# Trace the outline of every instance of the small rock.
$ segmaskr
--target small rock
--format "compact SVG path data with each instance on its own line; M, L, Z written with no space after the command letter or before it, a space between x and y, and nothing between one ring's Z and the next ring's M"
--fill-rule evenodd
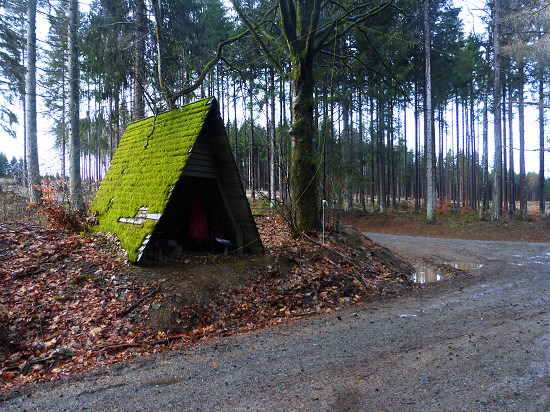
M483 404L485 405L489 404L489 400L487 398L483 397L481 399L480 397L478 401Z

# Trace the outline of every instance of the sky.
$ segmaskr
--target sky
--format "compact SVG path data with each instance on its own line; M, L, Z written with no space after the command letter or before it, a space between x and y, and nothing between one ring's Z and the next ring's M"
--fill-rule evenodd
M479 34L486 33L486 28L481 20L482 17L486 15L487 12L484 8L484 4L486 4L486 0L454 0L454 7L461 7L460 17L464 21L466 33L470 33Z
M527 172L539 172L539 132L538 109L531 105L526 107L525 112L525 160ZM466 34L470 33L487 35L487 31L485 25L482 20L482 17L486 17L487 11L483 9L488 0L454 0L454 5L462 9L460 16L464 23L464 30ZM513 119L513 127L515 155L514 158L515 172L519 174L519 126L516 112ZM493 123L491 114L489 114L489 152L491 160L494 152L494 134ZM550 166L550 155L547 151L545 154L545 176L549 176ZM538 98L530 94L526 89L525 102L532 102ZM491 163L488 167L492 168Z
M60 153L54 147L54 139L49 131L50 125L50 120L39 115L38 128L38 150L40 162L40 171L41 175L59 173L61 168ZM526 171L538 171L538 126L535 110L529 107L526 111ZM486 32L480 17L485 13L483 9L484 0L454 0L455 6L462 7L461 17L465 22L465 33L472 32L478 34ZM23 157L23 142L22 109L18 109L19 124L15 126L17 138L13 139L0 131L0 149L10 160L14 155L17 159ZM44 18L38 15L38 39L45 39L47 31L47 25L39 20ZM490 153L494 152L492 120L490 115L490 124L489 137L490 145L489 149ZM79 3L81 12L89 11L89 0L81 0ZM546 154L546 174L549 174L550 156ZM519 168L519 154L516 149L515 163L517 171ZM514 147L520 147L516 135ZM41 112L40 98L38 98L38 111ZM517 118L513 129L517 130ZM413 116L408 116L408 121L412 121ZM409 132L409 137L415 133ZM15 102L20 106L20 102Z

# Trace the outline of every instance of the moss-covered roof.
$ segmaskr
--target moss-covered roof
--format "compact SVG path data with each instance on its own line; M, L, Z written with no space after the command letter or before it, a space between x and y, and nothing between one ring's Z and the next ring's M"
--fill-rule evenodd
M171 193L180 177L189 157L192 148L201 132L213 100L209 97L184 106L178 109L154 117L150 117L130 124L122 137L109 169L91 206L91 211L99 212L99 224L91 228L91 231L112 232L118 235L124 248L128 251L129 261L136 261L139 257L139 250L147 236L152 232L169 199Z

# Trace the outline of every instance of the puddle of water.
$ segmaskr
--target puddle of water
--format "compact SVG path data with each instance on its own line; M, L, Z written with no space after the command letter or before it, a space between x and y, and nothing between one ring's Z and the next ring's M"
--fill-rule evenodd
M430 267L418 266L413 274L413 281L416 283L422 284L436 282L442 280L442 276L438 273L432 268Z
M437 272L434 268L427 266L416 266L416 270L413 274L413 282L421 284L430 283L440 281L443 279L443 276ZM459 270L471 270L480 268L482 265L478 263L466 262L445 262L445 264Z
M471 270L480 268L482 265L478 263L468 262L446 262L445 264L449 266L456 268L454 269L465 270Z

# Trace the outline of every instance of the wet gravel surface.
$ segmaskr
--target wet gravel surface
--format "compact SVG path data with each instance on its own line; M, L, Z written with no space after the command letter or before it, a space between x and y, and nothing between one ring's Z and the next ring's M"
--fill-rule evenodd
M440 282L396 299L375 301L370 304L239 336L210 341L188 349L135 360L48 384L37 385L3 395L0 410L32 410L65 411L84 410L133 411L137 410L230 411L252 410L279 411L548 411L550 405L550 244L470 241L368 234L372 239L405 255L433 259L440 262L469 262L483 265L468 275Z

